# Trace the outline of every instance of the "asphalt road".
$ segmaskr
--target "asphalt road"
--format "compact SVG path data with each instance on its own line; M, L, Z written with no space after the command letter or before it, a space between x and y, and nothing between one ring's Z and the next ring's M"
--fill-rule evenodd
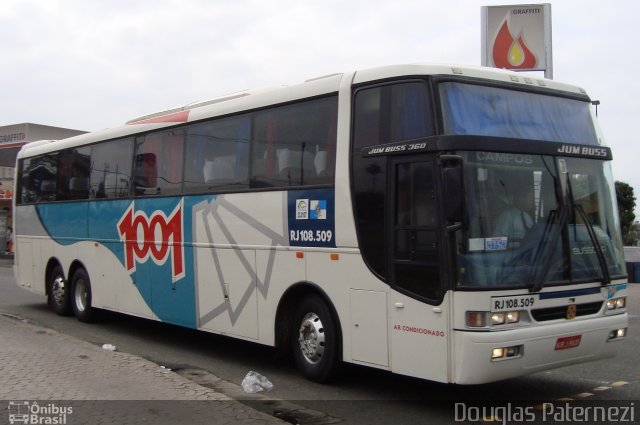
M106 313L100 322L93 324L82 324L72 317L59 317L49 310L45 299L18 288L15 284L13 272L8 263L0 264L0 312L16 315L95 344L111 343L121 351L138 355L175 370L197 369L207 371L229 382L239 384L250 369L267 376L275 386L269 397L288 401L325 413L331 418L326 423L372 424L455 423L454 404L463 400L470 404L504 406L511 403L520 403L533 406L540 402L569 398L595 403L609 401L635 401L636 421L640 419L640 372L638 351L640 347L640 284L631 284L628 304L630 315L630 329L626 341L620 342L621 351L616 358L558 369L491 384L468 386L445 385L396 375L372 369L349 365L343 366L338 381L328 385L313 384L301 377L290 359L275 359L274 349L247 342L112 313Z

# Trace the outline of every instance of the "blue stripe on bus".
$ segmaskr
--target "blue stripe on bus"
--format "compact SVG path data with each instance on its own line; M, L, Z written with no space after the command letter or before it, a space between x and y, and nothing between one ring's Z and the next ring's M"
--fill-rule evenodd
M539 295L539 299L543 300L544 299L550 299L570 297L597 294L601 293L601 287L595 287L593 288L579 289L555 292L541 293Z

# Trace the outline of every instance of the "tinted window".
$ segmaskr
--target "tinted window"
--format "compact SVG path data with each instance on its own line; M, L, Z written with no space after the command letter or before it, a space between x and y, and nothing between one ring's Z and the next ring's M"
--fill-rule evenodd
M132 160L133 138L127 138L93 145L91 148L91 161L92 165L90 179L91 198L117 198L126 197L130 195Z
M181 193L182 184L183 146L184 142L183 129L175 129L167 131L155 132L136 138L135 143L135 150L133 178L134 189L137 196L158 195L173 195Z
M57 155L58 159L58 172L56 186L57 200L63 200L86 199L89 197L89 177L91 164L90 147L81 147L79 148L61 150Z
M354 148L359 152L361 148L374 145L425 137L433 134L432 117L426 83L422 82L408 82L363 89L356 93L354 116Z
M176 195L183 193L193 193L237 190L255 188L332 184L334 180L337 126L337 96L304 101L227 118L222 118L142 135L53 153L21 161L18 202L36 202L62 200L116 198L133 196Z
M337 97L313 100L269 109L256 114L254 124L251 181L251 187L281 187L332 183L335 170L335 151L337 112Z
M394 186L396 195L394 221L394 264L395 284L400 287L414 294L434 300L440 297L440 283L437 222L433 165L430 161L400 163L396 165Z
M385 213L387 202L387 158L383 156L363 158L360 153L364 147L433 135L432 115L426 82L413 81L361 89L355 93L354 106L352 167L354 194L354 206L359 243L366 261L370 268L383 277L387 277L387 254L388 247L385 235Z
M56 200L57 186L57 171L58 163L56 153L26 159L21 162L20 191L21 202L25 203Z
M59 152L55 152L21 161L19 188L19 202L25 203L34 202L41 202L61 200L88 199L89 195L89 177L91 162L88 147L63 150Z
M220 189L240 189L248 187L249 152L249 140L251 132L251 119L249 115L217 120L188 126L186 130L187 149L185 156L185 181L184 188L185 192L202 192Z

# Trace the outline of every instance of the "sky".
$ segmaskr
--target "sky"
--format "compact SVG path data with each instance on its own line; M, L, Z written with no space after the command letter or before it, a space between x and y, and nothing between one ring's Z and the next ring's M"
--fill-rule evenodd
M137 116L250 88L297 83L321 75L392 64L424 62L481 65L481 6L528 3L515 1L443 0L351 0L347 1L231 0L0 0L0 125L28 122L91 131L117 126ZM554 79L584 87L592 99L601 101L598 111L599 123L613 152L614 178L631 184L640 205L640 135L632 132L640 120L640 23L640 2L636 0L550 0L552 7Z

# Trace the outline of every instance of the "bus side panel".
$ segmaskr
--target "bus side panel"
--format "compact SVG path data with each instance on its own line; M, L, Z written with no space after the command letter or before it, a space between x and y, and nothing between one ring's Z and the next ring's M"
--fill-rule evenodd
M274 323L279 302L286 291L293 283L307 281L305 259L297 257L294 251L270 249L268 250L257 250L256 255L257 265L258 295L259 327L260 343L275 346Z
M363 364L379 368L387 368L389 360L388 335L386 301L387 285L374 277L363 262L360 254L340 252L338 249L338 256L331 256L331 252L316 252L307 254L307 275L309 281L320 284L335 308L341 325L343 350L342 355L344 361Z
M16 263L15 267L16 277L16 281L18 285L26 288L36 293L45 294L45 284L37 285L34 278L34 267L33 245L31 237L27 236L15 236L16 241L15 246L15 259Z
M255 260L256 250L197 248L196 258L198 289L198 328L205 330L253 339L258 339L258 313L256 289Z
M41 286L44 294L46 266L50 259L55 258L61 265L68 280L73 261L78 261L87 270L92 286L92 301L94 306L151 318L155 317L133 282L124 264L123 243L119 241L118 228L117 224L127 207L129 201L105 201L94 203L83 202L47 204L18 207L24 213L17 219L20 235L28 234L32 242L31 250L35 283ZM91 230L89 230L87 215L91 220Z
M274 273L280 273L286 288L300 275L285 268L274 267L275 258L279 258L282 253L275 250L275 246L286 246L288 242L285 230L286 192L267 192L262 193L221 195L188 202L193 206L189 213L192 217L193 229L197 315L197 322L200 329L256 340L273 342L273 322L275 315L258 317L259 304L264 305L264 300L276 300L272 286ZM258 264L264 264L266 268L261 271Z
M46 261L43 262L40 256L42 242L48 238L48 234L41 221L36 206L32 205L16 207L15 216L16 214L15 222L16 226L15 233L16 247L15 251L17 265L16 269L17 273L17 284L37 293L45 295L46 285Z
M133 314L144 317L152 317L150 310L143 301L130 276L126 271L119 259L124 257L124 244L116 239L114 230L122 212L127 208L129 201L122 200L90 202L88 214L89 228L89 239L95 242L93 247L89 246L85 254L91 259L83 262L91 264L93 272L89 275L92 280L92 302L95 307L109 309Z
M451 292L447 292L441 303L436 306L414 299L396 291L392 291L389 298L390 326L392 349L392 368L393 372L440 382L449 382L448 360L449 356L449 343L452 338L449 325L449 320Z

